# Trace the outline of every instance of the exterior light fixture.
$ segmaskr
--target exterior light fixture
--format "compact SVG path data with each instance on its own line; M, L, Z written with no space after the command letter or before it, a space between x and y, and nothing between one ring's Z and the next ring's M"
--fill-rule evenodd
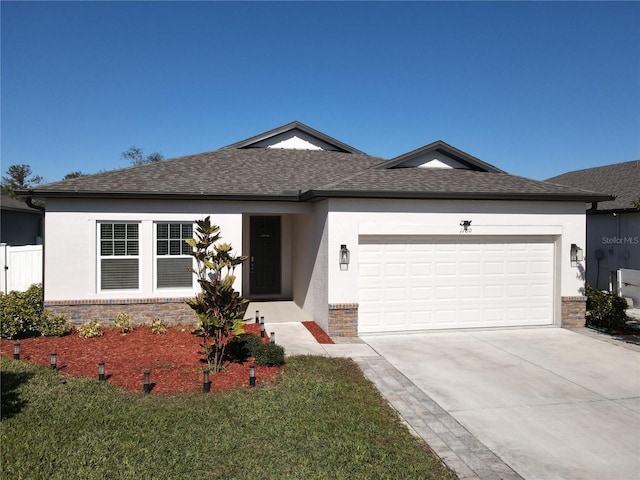
M583 252L583 250L575 244L571 244L570 255L571 266L575 267L579 264L578 263L583 261L584 257Z
M260 336L263 337L265 336L265 325L263 319L261 319L260 326Z
M255 387L256 383L255 366L254 364L251 364L249 368L249 383L250 387Z
M339 257L340 270L348 270L348 266L350 262L350 252L345 244L342 244L340 248Z
M14 343L13 348L13 359L15 360L19 360L20 356L20 343Z
M208 368L203 370L203 393L209 393L211 389L211 382L209 378L209 374L210 372Z
M271 332L270 335L270 343L275 344L275 332Z
M144 374L143 389L144 393L150 393L151 389L150 376L150 372L151 371L147 370L143 372L145 373Z
M259 310L256 310L255 313L255 323L259 323L260 319L259 314Z
M460 222L461 230L460 228L460 233L471 233L471 225L472 221L470 220L461 220Z
M99 381L104 381L106 380L105 371L105 363L103 362L99 362L98 367L98 377Z
M52 369L56 369L57 365L57 356L56 352L52 352L50 356L50 366Z

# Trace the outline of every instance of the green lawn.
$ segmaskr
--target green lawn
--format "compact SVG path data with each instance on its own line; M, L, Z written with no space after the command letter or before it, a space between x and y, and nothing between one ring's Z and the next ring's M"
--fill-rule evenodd
M0 424L1 478L22 479L215 479L451 479L456 478L423 443L410 435L375 389L362 375L356 364L349 360L317 357L291 357L277 383L232 393L205 395L195 394L166 397L123 392L109 384L92 379L64 378L57 372L20 361L0 358L2 389L2 420Z

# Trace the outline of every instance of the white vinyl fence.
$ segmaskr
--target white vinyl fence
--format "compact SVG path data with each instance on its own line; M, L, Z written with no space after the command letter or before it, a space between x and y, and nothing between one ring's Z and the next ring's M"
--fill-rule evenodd
M42 245L12 246L4 244L0 244L0 261L2 264L2 271L0 271L0 290L5 293L12 291L26 291L33 283L42 283L43 279L42 264L42 258L43 252Z
M630 298L633 300L633 308L640 308L640 270L622 269L618 269L618 280L619 296Z

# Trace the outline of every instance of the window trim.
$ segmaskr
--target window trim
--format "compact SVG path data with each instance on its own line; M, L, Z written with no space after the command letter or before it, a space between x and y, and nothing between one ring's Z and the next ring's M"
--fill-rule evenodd
M138 221L104 220L98 220L96 223L96 254L97 264L96 269L97 273L96 278L96 289L97 293L138 292L141 290L141 240L142 222ZM102 225L138 225L137 238L138 246L136 255L102 255ZM102 288L102 261L107 259L118 260L137 260L137 288Z
M172 255L169 246L168 254L164 255L159 255L158 252L158 228L160 224L173 225L191 225L192 229L192 239L195 229L195 222L191 221L177 220L159 220L153 222L153 255L153 291L159 292L174 291L194 291L195 287L195 275L191 274L192 277L191 286L178 286L158 287L158 260L165 259L176 258L191 259L191 267L195 269L195 262L193 256L181 253L178 255ZM180 239L184 241L185 237Z

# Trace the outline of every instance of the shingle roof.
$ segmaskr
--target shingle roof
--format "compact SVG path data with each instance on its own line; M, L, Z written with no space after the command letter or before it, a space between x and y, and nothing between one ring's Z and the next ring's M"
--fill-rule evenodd
M8 195L3 193L0 199L0 206L2 210L8 210L17 211L34 214L35 215L41 215L41 212L35 209L31 208L23 201L15 199Z
M337 181L345 176L345 172L351 173L364 170L380 163L383 159L366 155L330 151L273 149L235 149L225 148L220 150L76 178L37 187L34 192L43 196L91 196L99 194L129 196L149 194L162 194L192 196L242 195L255 196L281 195L285 192L304 191Z
M616 200L605 201L598 204L597 210L604 211L630 209L634 208L633 202L640 200L640 160L626 162L569 172L546 180L551 183L600 192L616 196Z
M350 197L412 198L542 199L567 200L590 202L602 200L608 197L577 188L565 187L509 175L442 142L437 142L409 153L422 152L426 149L446 149L446 153L460 158L474 167L474 171L461 169L387 168L398 163L362 153L295 121L285 126L218 150L47 184L20 193L26 196L76 198L94 197L107 198L189 198L304 201L331 196ZM250 148L254 143L299 128L325 141L330 140L353 151L345 151Z

